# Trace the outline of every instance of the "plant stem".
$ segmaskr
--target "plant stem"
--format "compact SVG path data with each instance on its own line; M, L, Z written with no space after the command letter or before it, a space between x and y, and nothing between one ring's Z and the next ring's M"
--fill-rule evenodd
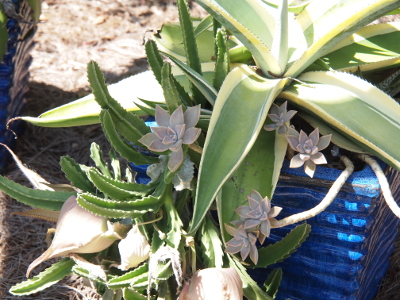
M190 144L189 147L190 148L196 152L200 154L202 154L203 150L203 148L195 144Z
M391 192L389 184L385 175L382 169L379 165L378 162L371 157L365 154L361 154L357 156L369 165L375 173L381 187L382 193L387 204L392 211L396 216L400 218L400 208L393 197L392 193Z
M292 215L281 220L277 220L276 222L271 222L271 228L278 228L296 223L310 218L315 216L323 211L331 204L342 187L348 178L352 173L354 169L353 163L345 156L341 156L341 161L345 164L345 168L340 175L333 184L324 198L319 204L310 210Z

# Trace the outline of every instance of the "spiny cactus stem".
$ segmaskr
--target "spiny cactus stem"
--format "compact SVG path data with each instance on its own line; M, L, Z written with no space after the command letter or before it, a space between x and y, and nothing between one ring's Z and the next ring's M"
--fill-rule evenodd
M277 221L277 223L271 224L272 228L278 228L296 223L310 218L315 216L325 210L333 201L343 185L352 173L354 169L353 163L345 156L341 156L341 159L345 166L345 168L340 175L333 184L324 198L319 204L310 210L299 213L293 215Z
M392 211L396 216L400 218L400 208L393 197L386 177L382 169L379 165L377 161L371 157L365 154L361 154L357 156L369 165L375 173L381 187L382 193L387 204Z
M204 153L203 152L203 148L195 144L191 144L190 143L189 148L200 154Z

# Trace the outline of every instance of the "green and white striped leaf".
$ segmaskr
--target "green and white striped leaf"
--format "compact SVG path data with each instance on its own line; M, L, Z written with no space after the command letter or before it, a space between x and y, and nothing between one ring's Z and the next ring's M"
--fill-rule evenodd
M334 0L330 1L313 1L299 14L295 20L302 29L308 46L308 49L302 54L300 59L293 63L285 74L285 76L296 77L316 60L329 52L332 48L352 34L376 19L381 16L399 7L400 1L386 0Z
M400 130L400 105L393 99L369 83L353 75L339 72L308 72L300 76L299 80L306 82L309 86L296 83L285 90L279 97L287 99L325 122L351 140L400 171L400 139L396 138Z
M390 67L394 67L400 64L400 23L382 23L368 26L363 28L347 38L337 45L326 54L323 59L331 68L348 72L367 72L374 71Z
M327 135L331 134L331 142L336 145L340 148L348 150L355 153L366 153L366 151L356 144L351 140L344 136L336 130L331 127L326 123L322 120L312 116L303 112L298 112L297 114L314 128L318 127L320 135Z
M194 213L190 230L190 234L194 233L198 228L212 202L223 185L238 167L253 146L264 123L270 107L276 96L282 90L287 79L267 79L257 75L249 66L242 66L236 68L229 73L219 93L210 122L199 171Z
M198 3L205 9L219 22L249 49L260 68L267 75L269 71L277 75L282 74L282 70L278 63L277 58L274 58L271 52L272 43L276 25L274 16L272 16L266 4L256 0L250 0L236 1L233 6L231 0L199 0Z
M287 142L285 136L276 134L276 131L269 131L261 130L255 143L238 168L225 183L222 188L217 197L217 201L218 215L220 224L228 224L233 220L239 219L235 209L242 205L248 205L247 195L250 195L252 189L259 192L263 197L267 196L271 200L274 191L279 178L280 171L286 154ZM228 241L231 237L226 231L225 226L220 226L222 236L224 241Z
M86 125L100 123L99 115L101 111L101 108L94 99L94 95L90 94L82 98L48 111L42 114L38 117L22 117L18 118L38 126L47 127L66 127ZM133 101L143 104L139 99L144 99L157 102L164 102L164 98L161 86L157 81L151 71L147 71L142 73L132 76L108 87L110 95L118 101L124 109L131 111L140 116L146 115L146 113L140 110Z
M65 277L72 273L72 268L75 264L75 262L68 258L64 258L64 259L54 264L36 276L21 283L14 285L10 290L11 294L20 296L29 295L36 293L45 289L55 284Z

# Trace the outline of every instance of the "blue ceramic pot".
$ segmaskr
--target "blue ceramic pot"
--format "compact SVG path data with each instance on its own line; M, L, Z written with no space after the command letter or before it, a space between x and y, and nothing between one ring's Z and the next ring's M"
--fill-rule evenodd
M272 270L279 267L283 269L283 278L276 299L307 300L371 300L376 295L380 282L389 266L389 258L394 249L394 241L397 235L397 230L400 220L391 211L386 204L381 193L379 183L374 173L370 167L366 166L362 171L354 172L349 178L331 205L323 212L307 221L311 226L311 233L305 242L300 246L296 252L282 262L264 269L249 270L250 275L259 283L263 283ZM324 197L335 180L341 174L340 170L318 166L313 178L309 178L304 172L302 168L290 169L287 161L283 166L281 175L272 202L283 209L278 218L280 219L293 214L307 210L317 205ZM399 199L399 173L389 168L385 171L395 198ZM265 243L273 243L285 237L295 225L277 229L272 229L271 234ZM147 183L151 180L146 174L147 165L136 166L131 164L132 169L137 172L136 181L140 183ZM147 123L150 127L157 124Z
M33 47L33 37L36 27L35 23L21 23L14 19L9 18L6 24L9 37L7 43L7 51L0 63L0 143L4 143L11 147L13 146L15 139L14 135L11 131L6 129L6 125L8 120L20 114L24 104L24 98L28 89L29 69L32 59L29 53ZM16 8L25 20L31 20L32 10L26 1L12 0L16 4ZM8 158L8 153L2 146L0 149L0 172L3 172ZM17 133L21 130L20 122L12 122L10 128L11 130Z

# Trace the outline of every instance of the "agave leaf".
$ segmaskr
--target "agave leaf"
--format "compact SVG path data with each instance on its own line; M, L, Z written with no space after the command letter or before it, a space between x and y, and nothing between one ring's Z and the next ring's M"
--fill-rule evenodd
M256 265L250 264L249 268L257 268L259 267L264 268L268 266L281 261L287 258L305 241L309 234L311 230L311 226L305 223L297 226L292 230L281 240L273 244L266 247L261 248L258 250L259 254L259 259Z
M51 210L60 211L63 204L69 197L76 194L76 193L67 192L49 191L32 189L21 185L2 176L0 176L0 190L11 197L22 203L38 208L50 209Z
M42 114L38 117L22 117L18 118L26 121L38 126L47 127L66 127L86 125L100 123L99 115L101 111L101 108L94 99L94 95L90 94L82 98L48 111ZM140 116L147 115L134 104L133 100L139 103L143 103L139 99L146 99L157 102L165 102L161 87L150 70L142 73L132 76L108 87L111 96L117 100L126 110L134 112Z
M399 7L400 1L382 0L334 0L330 1L313 1L299 14L295 20L302 29L307 42L308 48L301 56L301 58L291 65L284 76L296 77L317 59L325 55L331 49L346 38L371 22L394 9Z
M282 0L278 8L278 17L276 23L276 33L274 37L271 51L274 57L277 58L280 68L283 72L285 71L288 58L288 40L289 34L288 29L289 31L288 25L289 27L288 0Z
M301 1L301 3L296 5L297 4L293 5L291 3L288 7L288 11L292 13L297 14L301 13L302 11L312 0L308 0L310 1ZM263 2L272 7L277 8L278 8L279 5L275 2L277 1L266 0L262 0ZM293 0L292 2L294 2Z
M357 72L374 71L385 68L394 67L400 63L400 25L397 23L382 23L368 26L367 26L358 31L344 40L329 51L322 59L327 62L331 68L348 72Z
M299 79L312 85L312 87L295 83L279 96L286 99L302 107L307 111L325 122L358 145L380 158L396 169L400 170L400 139L393 138L388 142L388 137L396 137L400 129L400 106L396 101L369 83L353 75L339 72L310 72L300 75ZM380 125L378 126L364 126L371 123Z
M158 48L163 52L175 57L180 60L186 62L186 58L181 27L180 23L169 23L163 25L160 31L159 30L155 36L154 34L154 40L157 44ZM212 30L204 30L200 28L203 31L197 32L196 39L196 43L199 48L198 55L201 63L207 62L211 62L214 55L214 51L213 47L214 39ZM193 24L199 24L198 21L193 20Z
M36 276L21 283L17 284L10 289L10 294L21 296L33 294L45 289L56 283L62 279L66 276L72 273L72 268L75 264L75 262L68 258L64 258Z
M237 2L233 5L231 0L199 0L198 3L205 9L219 22L235 36L253 55L257 63L263 72L268 76L268 71L278 75L283 72L277 61L273 56L270 50L272 46L272 41L276 26L274 17L270 14L266 4L256 0L245 0Z
M122 176L121 171L121 167L120 162L117 157L117 154L114 149L110 149L109 154L109 155L114 176L114 179L119 180L121 180Z
M282 89L287 79L267 79L257 75L249 66L242 66L236 68L229 73L218 95L211 119L200 165L193 220L191 225L189 234L193 234L198 228L211 204L222 186L245 158L252 147L264 123L270 107L276 96ZM241 108L246 104L246 110Z
M269 131L261 130L255 143L238 168L225 183L217 197L217 205L220 224L227 224L238 218L235 209L243 205L248 205L247 195L250 195L251 190L256 190L264 197L266 196L271 199L277 183L284 158L286 154L287 142L285 136L279 135L274 131ZM228 241L231 237L226 231L225 226L220 226L222 236L224 241Z
M327 135L331 134L331 142L339 147L350 151L356 153L366 153L366 151L334 129L328 125L323 121L317 118L303 112L298 112L297 115L304 119L308 123L314 128L318 128L321 135Z

